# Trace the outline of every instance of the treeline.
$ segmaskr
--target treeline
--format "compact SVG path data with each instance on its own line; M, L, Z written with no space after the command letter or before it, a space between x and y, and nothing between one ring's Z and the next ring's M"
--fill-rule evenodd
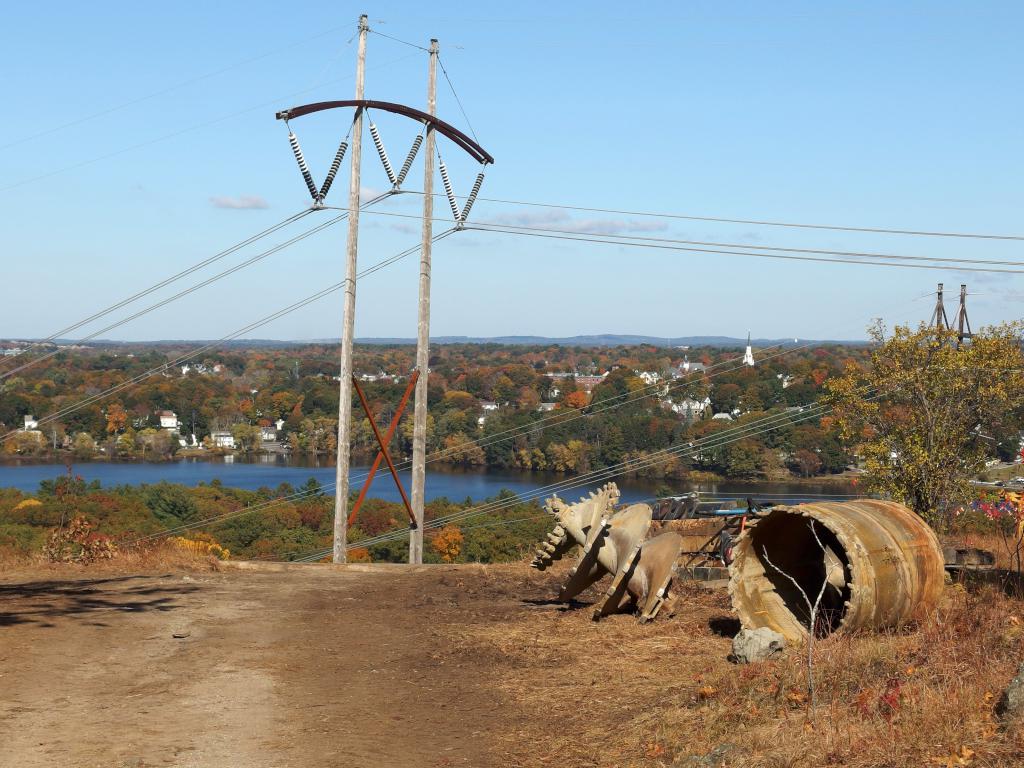
M694 471L749 478L841 472L848 461L827 421L807 420L798 409L817 401L824 383L849 364L864 361L865 349L834 345L786 352L767 350L754 367L739 365L737 349L673 350L645 345L608 348L541 347L467 344L436 346L430 360L428 448L435 460L455 464L574 473L626 462L639 467L653 453L744 424L767 413L781 413L777 428L689 458L636 470L641 474L679 477ZM177 435L161 427L157 412L174 411L188 446L196 442L215 452L220 446L210 435L218 431L232 435L235 451L262 451L265 428L295 454L327 454L336 449L338 395L336 347L310 345L286 350L232 350L148 378L110 400L93 402L39 428L10 435L2 445L7 454L48 455L56 450L83 459L97 457L158 459L171 457L182 448ZM119 348L64 350L23 373L0 382L0 423L5 432L22 429L26 414L41 418L161 365L184 350L127 345ZM358 346L355 366L379 423L389 421L407 384L415 350L408 346ZM353 452L370 457L376 450L372 430L358 403L354 403ZM400 459L411 455L412 421L405 418L391 448Z
M237 559L296 559L330 548L332 542L333 496L325 495L314 478L297 489L288 484L251 491L225 487L216 481L193 488L166 483L108 488L73 477L63 476L42 483L39 492L31 494L12 489L0 489L0 549L23 554L43 552L54 531L69 527L76 520L86 520L92 537L101 537L117 548L148 546L172 534L188 540L214 542ZM502 510L467 518L465 522L425 530L425 562L503 562L521 559L551 527L549 519L535 502L521 502L504 493ZM365 503L348 535L351 543L390 532L397 532L396 540L350 551L349 560L404 562L408 555L408 519L401 505L371 498ZM468 501L461 504L438 498L425 506L426 523L473 506Z

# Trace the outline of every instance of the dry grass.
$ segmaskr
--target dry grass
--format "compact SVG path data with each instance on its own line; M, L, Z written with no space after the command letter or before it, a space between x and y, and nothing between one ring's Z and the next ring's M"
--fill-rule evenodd
M57 563L47 560L42 553L26 553L8 548L0 548L0 577L12 578L28 574L35 578L42 574L58 574L65 576L118 573L179 572L218 571L220 561L215 557L197 554L177 547L164 540L159 540L150 546L119 550L111 559L101 560L87 564L75 563Z
M457 630L461 648L494 655L495 683L523 714L523 725L501 744L511 766L854 766L1019 766L1024 764L1024 727L1002 725L994 715L998 698L1024 656L1024 605L991 591L973 594L951 585L937 614L923 627L883 634L837 637L819 641L816 650L817 709L809 711L804 654L792 653L780 660L739 667L726 661L736 627L725 593L683 584L675 616L641 627L631 617L617 616L594 625L587 611L540 606L524 620L522 614L503 622L474 625ZM541 743L527 737L535 718L547 720L549 737ZM558 578L544 575L541 586L552 595ZM718 748L715 758L694 762L692 756L706 756ZM537 578L521 586L538 588Z

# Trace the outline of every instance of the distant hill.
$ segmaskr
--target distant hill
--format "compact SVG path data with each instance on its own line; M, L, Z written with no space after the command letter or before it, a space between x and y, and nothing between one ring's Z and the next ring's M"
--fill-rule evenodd
M599 334L567 337L517 336L480 337L460 336L444 336L431 338L433 344L485 344L551 346L576 346L587 347L604 346L651 345L661 347L699 346L727 348L746 346L747 340L743 338L716 336L659 337L640 335ZM801 345L809 342L838 345L861 345L867 342L862 340L844 340L772 339L759 338L751 340L752 345L759 347L783 345ZM356 339L356 343L365 344L396 345L415 344L415 339L405 338L371 337Z
M716 336L663 337L621 334L598 334L566 337L520 336L477 337L471 336L440 336L431 338L432 344L492 344L499 345L604 347L638 345L642 344L668 348L686 346L692 347L743 348L748 341L744 338ZM170 346L214 344L222 348L283 348L313 344L338 344L338 338L322 338L299 341L288 341L268 339L241 339L223 343L205 340L170 339L141 342L129 342L113 340L93 340L84 345L93 347L116 346ZM856 346L866 344L866 340L821 340L788 338L780 339L757 338L750 341L754 347L805 345L809 343ZM368 337L355 339L358 345L415 345L415 338L393 337ZM61 339L54 343L61 345L72 345L75 341ZM32 343L31 338L18 341Z

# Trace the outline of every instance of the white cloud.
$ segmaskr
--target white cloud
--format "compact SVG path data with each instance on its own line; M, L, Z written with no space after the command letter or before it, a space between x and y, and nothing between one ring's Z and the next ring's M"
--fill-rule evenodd
M387 190L380 189L370 186L360 186L360 202L363 203L385 194ZM344 205L347 206L347 194L346 196Z
M210 202L213 207L222 209L243 210L255 210L268 209L269 205L263 197L256 195L241 195L237 196L214 196L210 198Z
M512 214L501 214L487 218L487 222L514 227L531 228L549 228L578 233L590 233L609 235L664 231L669 226L664 221L640 219L601 218L579 219L574 218L566 211L552 209L541 211Z

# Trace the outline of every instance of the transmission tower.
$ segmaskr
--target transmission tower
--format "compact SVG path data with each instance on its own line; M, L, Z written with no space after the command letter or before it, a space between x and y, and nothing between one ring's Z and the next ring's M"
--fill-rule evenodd
M365 14L360 17L355 99L318 102L279 111L276 116L288 129L288 139L311 198L311 208L321 209L347 152L351 138L347 257L340 359L339 412L336 473L333 561L345 562L347 549L350 435L354 381L352 365L358 247L358 216L360 209L362 130L364 117L369 118L368 129L391 187L387 194L398 194L426 137L427 156L424 160L424 208L421 253L417 345L417 376L414 406L413 496L410 507L410 562L422 563L426 419L429 336L430 246L436 238L432 235L434 158L454 220L451 232L463 229L484 180L483 168L495 161L476 141L436 116L436 70L438 47L435 39L427 50L429 57L428 108L426 112L400 104L364 98L364 87L367 32L371 32ZM336 109L352 109L354 114L350 129L341 142L322 185L317 187L289 121L303 116ZM397 174L387 154L381 135L369 110L400 116L419 123L422 127ZM464 202L460 206L446 166L437 147L435 134L443 137L482 166ZM380 446L401 491L400 482L387 454L385 441Z

